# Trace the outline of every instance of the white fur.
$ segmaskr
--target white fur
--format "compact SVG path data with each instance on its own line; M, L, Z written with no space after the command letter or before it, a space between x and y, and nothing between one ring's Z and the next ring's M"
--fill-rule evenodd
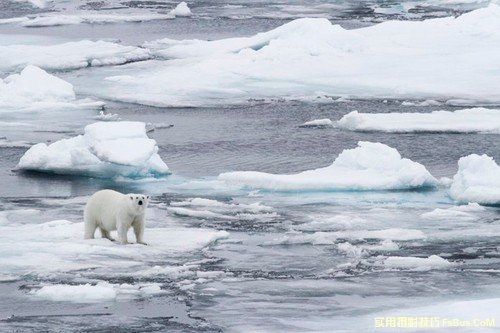
M146 208L149 202L149 196L141 194L124 194L111 190L101 190L92 195L85 207L84 213L85 239L90 239L94 238L95 230L99 227L103 238L114 240L110 235L110 231L118 230L118 241L122 244L128 244L127 233L130 227L133 227L137 243L147 245L143 240L143 236L145 225L145 214ZM143 205L138 205L141 200Z

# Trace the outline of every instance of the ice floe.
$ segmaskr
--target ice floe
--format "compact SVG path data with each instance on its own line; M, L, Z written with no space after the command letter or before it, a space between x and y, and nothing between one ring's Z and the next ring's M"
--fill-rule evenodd
M29 3L35 7L40 8L44 8L53 1L51 0L12 0L10 1L19 2L24 2Z
M12 71L19 70L28 65L34 65L47 70L67 70L83 68L93 66L117 65L151 58L150 52L145 49L132 46L126 46L117 44L112 42L83 40L81 41L47 45L25 44L18 44L0 45L0 71Z
M86 14L72 15L50 14L40 14L35 16L0 19L0 24L18 23L25 27L39 27L56 26L82 24L82 23L93 24L118 23L123 22L137 22L157 20L173 19L175 15L161 14Z
M320 128L329 127L333 127L333 123L330 119L326 118L324 119L318 119L306 122L299 126L300 127L313 127Z
M1 111L16 110L28 110L58 108L64 107L71 108L85 107L96 108L102 107L103 103L86 100L77 100L72 84L46 72L36 66L28 65L18 74L13 74L2 79L0 77L0 106L4 109Z
M460 202L476 202L480 204L495 205L500 204L500 166L495 162L493 158L486 155L472 154L461 158L458 162L458 171L454 177L449 191L452 198Z
M441 102L434 100L430 99L419 102L415 101L404 101L400 104L403 106L419 106L423 107L428 106L438 106L442 104Z
M64 301L80 303L94 303L119 300L121 299L140 298L162 293L161 289L159 284L155 283L134 285L126 284L117 285L106 282L100 282L94 285L88 283L76 285L52 284L44 285L38 289L31 290L30 294L38 298L54 301Z
M31 147L32 145L32 143L25 141L11 141L9 140L5 137L0 137L0 148L24 148Z
M337 127L355 131L377 131L397 133L420 132L437 132L470 133L480 132L489 133L500 133L500 110L496 109L475 108L452 111L435 111L428 113L360 113L354 110L341 118L337 123Z
M500 102L498 87L500 65L496 61L500 54L500 6L492 5L459 16L419 21L389 21L368 27L348 30L325 19L298 19L270 31L251 36L210 41L161 39L143 44L156 55L170 60L161 62L152 62L147 66L129 66L126 71L134 80L103 81L102 96L113 99L159 106L195 106L222 103L242 103L254 98L306 95L313 96L323 95L368 98L427 99L442 100L460 98ZM475 80L462 80L472 76Z
M480 218L474 213L483 212L485 208L476 203L470 203L466 205L455 206L445 209L437 208L432 211L421 214L421 217L425 219L436 220L454 220L458 219L463 220L474 220Z
M193 198L185 201L175 202L171 202L167 210L175 215L192 217L202 219L210 219L232 221L247 221L268 222L279 216L278 214L272 211L272 208L261 204L257 202L251 204L231 203L221 202L216 200L201 198Z
M158 154L158 148L155 140L148 138L146 131L145 124L141 122L98 122L85 127L84 134L73 138L60 140L49 145L42 143L32 146L21 158L18 165L18 169L65 174L83 175L107 178L121 177L136 178L159 177L169 174L169 169Z
M192 13L186 2L180 2L174 9L169 12L169 14L174 16L177 17L189 17L193 14Z
M99 115L95 116L94 119L102 121L117 121L121 120L119 114L107 113L103 112L105 111L101 111L100 110Z
M283 191L302 190L386 190L422 188L435 186L438 182L426 169L423 165L402 157L397 150L381 143L359 142L356 148L344 150L330 166L318 169L305 171L297 174L281 175L250 171L232 172L220 174L218 179L228 183L250 188L254 188Z
M350 230L330 232L316 232L312 233L290 232L278 238L265 242L265 245L278 245L301 244L326 245L333 245L340 239L360 240L367 239L375 239L393 241L405 241L425 239L426 236L421 230L411 229L391 228L393 229L371 230Z
M38 224L22 224L5 222L0 224L0 249L2 254L0 261L3 273L18 277L28 274L43 277L51 276L76 270L93 269L87 274L97 274L101 271L116 273L125 270L130 273L130 267L136 266L135 273L140 269L147 269L151 264L167 258L176 258L188 252L200 250L215 241L228 236L227 232L196 228L180 228L176 227L158 228L146 228L145 236L148 241L149 246L144 246L137 244L132 244L125 246L100 238L89 240L83 240L83 222L77 223L65 220L57 220Z
M386 258L384 262L384 266L388 268L403 269L407 269L420 271L424 271L434 269L441 269L448 268L454 264L445 259L436 255L432 255L427 258L409 257L390 257Z

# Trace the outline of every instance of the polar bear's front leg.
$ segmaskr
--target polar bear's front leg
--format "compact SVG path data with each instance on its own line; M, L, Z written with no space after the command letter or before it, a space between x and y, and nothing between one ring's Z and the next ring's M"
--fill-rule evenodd
M129 226L125 223L122 221L118 220L117 223L118 241L122 244L129 244L128 240L127 239L127 233Z
M149 245L143 240L144 228L144 220L143 218L139 218L141 219L137 219L133 224L133 227L136 239L136 241L138 244Z

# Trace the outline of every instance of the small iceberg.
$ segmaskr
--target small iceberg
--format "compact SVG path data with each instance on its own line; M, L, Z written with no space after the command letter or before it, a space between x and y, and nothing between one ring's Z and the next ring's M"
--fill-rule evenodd
M396 133L428 132L469 133L500 133L500 110L496 109L476 108L471 108L454 111L435 111L428 113L360 113L354 110L341 118L336 124L341 128L354 131L376 131Z
M458 172L454 177L450 189L450 196L455 200L461 202L474 202L485 205L500 205L500 166L496 163L492 157L484 154L482 155L472 154L461 158L458 162Z
M333 123L330 119L326 118L324 119L318 119L306 122L299 126L299 127L308 128L320 128L333 127Z
M296 174L272 174L252 171L232 172L220 174L218 179L228 183L251 188L282 191L327 190L355 190L359 191L372 190L397 190L423 188L436 186L438 182L427 170L423 165L406 158L402 158L397 150L381 143L365 142L361 141L356 148L344 150L330 166L313 170L309 170Z
M62 107L67 108L84 107L95 108L99 108L103 106L103 102L94 102L86 100L77 100L75 94L72 84L46 72L36 66L28 65L18 74L13 74L3 79L0 79L0 112L11 110L23 110L27 111L37 109L58 108Z
M158 154L158 148L155 140L148 138L145 123L125 121L121 122L98 122L85 127L84 134L73 138L60 140L49 145L42 143L32 146L21 158L18 165L18 169L60 174L81 175L105 178L114 178L118 177L137 178L161 177L170 174L169 169Z
M193 14L192 13L186 2L181 2L172 10L171 10L169 14L172 15L176 17L189 17Z

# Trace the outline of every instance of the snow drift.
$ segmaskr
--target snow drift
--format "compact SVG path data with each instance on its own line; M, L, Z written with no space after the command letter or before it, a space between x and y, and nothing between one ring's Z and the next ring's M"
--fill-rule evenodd
M86 126L84 134L73 138L60 140L49 145L42 143L32 146L21 158L18 165L18 169L58 173L59 174L73 174L109 178L120 176L133 178L152 177L158 177L169 174L169 170L158 154L158 148L155 140L149 139L146 134L145 124L141 122L99 122Z
M434 111L430 113L360 113L353 111L341 118L336 124L341 128L356 131L377 131L397 133L420 132L452 132L456 133L460 132L465 133L481 132L490 133L500 133L500 110L496 109L475 108L453 111Z
M295 20L273 30L248 37L233 38L210 41L161 39L144 44L153 54L169 60L127 67L127 73L133 80L104 81L103 96L114 99L160 106L197 106L224 102L241 103L251 98L264 98L288 96L348 96L366 98L432 99L443 100L457 98L488 102L500 102L500 93L497 88L500 77L500 11L500 6L492 5L459 16L419 21L389 21L365 28L347 30L324 19L307 18Z
M495 162L493 158L486 155L472 154L461 158L458 162L458 173L453 177L453 181L450 188L450 196L454 199L460 202L476 202L480 204L495 205L500 204L500 166Z
M287 191L288 190L388 190L421 188L435 186L438 182L426 169L423 165L402 157L397 150L381 143L359 142L357 148L344 150L330 166L318 169L305 171L297 174L281 175L250 171L222 173L218 178L225 182L252 188Z

